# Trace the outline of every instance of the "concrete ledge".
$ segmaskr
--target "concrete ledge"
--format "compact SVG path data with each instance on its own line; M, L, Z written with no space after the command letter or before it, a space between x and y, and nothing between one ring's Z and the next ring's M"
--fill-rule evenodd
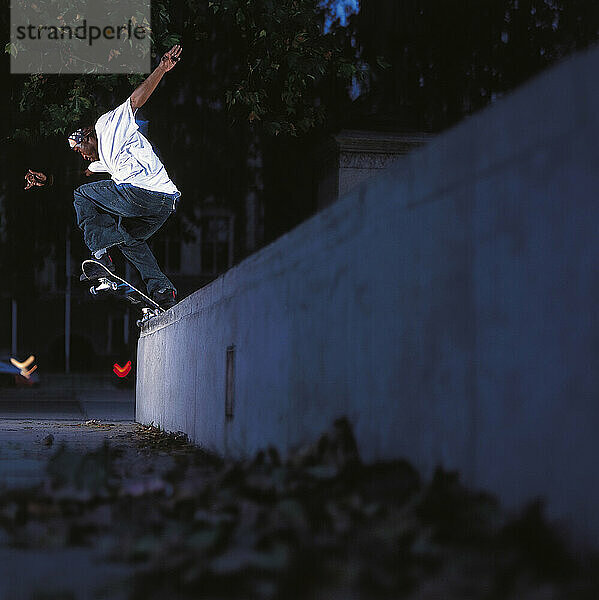
M451 130L247 260L154 321L142 332L138 350L137 419L145 424L153 421L166 429L185 431L195 442L223 454L244 455L273 443L284 453L319 434L337 417L346 414L352 423L365 460L406 457L426 474L439 464L460 470L468 484L498 493L508 507L539 496L547 498L549 515L563 519L577 536L599 536L599 483L595 458L599 455L599 270L599 212L598 49L564 62L508 97Z

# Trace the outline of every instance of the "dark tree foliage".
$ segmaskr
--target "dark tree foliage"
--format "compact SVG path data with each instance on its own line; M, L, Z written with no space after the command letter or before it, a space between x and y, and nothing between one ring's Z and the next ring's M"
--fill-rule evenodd
M327 125L311 137L345 127L387 130L439 132L496 100L554 62L597 41L599 37L599 2L587 0L361 0L359 13L351 18L347 33L358 57L364 61L366 83L359 98L353 104L347 101L346 89L333 82L320 90L330 107L335 107L328 115ZM306 138L289 143L274 139L265 141L265 190L267 239L273 239L309 215L316 208L310 203L315 182L311 182L314 139Z
M325 33L323 25L323 11L317 0L214 0L209 2L193 0L175 3L168 0L157 0L153 3L151 32L154 60L175 43L184 42L187 77L190 78L190 62L209 61L213 67L212 75L227 83L219 100L225 102L233 118L253 122L262 121L267 131L273 135L305 133L324 121L325 107L316 102L315 88L322 79L332 74L348 82L357 73L353 52L347 52L343 33L336 27ZM92 65L88 74L77 76L36 75L16 79L13 83L18 91L18 117L23 126L12 133L15 138L30 138L35 135L65 134L74 121L88 120L98 113L111 108L114 99L144 78L140 76L97 75ZM6 52L17 52L18 45L6 44Z
M599 3L588 0L363 0L360 14L353 18L352 26L358 36L362 57L375 66L369 74L369 92L357 103L359 112L388 118L405 128L438 131L494 101L555 61L577 50L584 49L599 39ZM390 69L376 69L379 56L392 65Z
M223 15L219 25L229 29L230 38L238 42L236 54L243 58L234 86L225 93L228 106L250 121L265 119L267 132L276 135L283 133L294 135L310 131L315 125L324 123L325 107L314 102L316 86L328 75L334 75L347 82L358 72L351 51L345 52L344 33L336 29L324 34L322 12L314 0L255 0L251 3L244 0L216 0L210 3L216 15Z

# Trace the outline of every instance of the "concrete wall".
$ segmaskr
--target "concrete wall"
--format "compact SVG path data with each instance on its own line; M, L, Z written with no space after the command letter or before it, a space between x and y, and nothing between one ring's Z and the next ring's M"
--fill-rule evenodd
M272 443L284 451L316 436L341 414L350 417L365 460L405 456L427 475L439 464L460 470L469 484L497 492L509 507L540 495L548 499L548 514L569 523L577 535L599 535L599 477L599 235L599 51L594 50L562 64L402 160L385 175L372 180L150 323L142 333L138 350L137 420L187 432L193 440L217 452L242 455ZM225 419L227 347L235 345L234 418Z

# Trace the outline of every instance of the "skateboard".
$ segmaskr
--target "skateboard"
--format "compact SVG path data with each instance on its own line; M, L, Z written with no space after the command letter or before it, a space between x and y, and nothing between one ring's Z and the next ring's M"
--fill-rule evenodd
M139 328L153 317L165 312L159 305L128 282L109 270L102 264L94 260L85 260L82 264L82 272L89 281L96 281L90 288L90 293L95 296L106 293L125 299L136 306L142 313L142 318L136 321Z

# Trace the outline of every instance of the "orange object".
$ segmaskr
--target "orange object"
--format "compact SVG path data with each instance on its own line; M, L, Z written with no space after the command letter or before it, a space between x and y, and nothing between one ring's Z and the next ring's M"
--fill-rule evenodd
M32 354L28 359L23 362L20 362L13 358L10 359L11 364L17 368L21 370L27 369L33 362L35 358Z

